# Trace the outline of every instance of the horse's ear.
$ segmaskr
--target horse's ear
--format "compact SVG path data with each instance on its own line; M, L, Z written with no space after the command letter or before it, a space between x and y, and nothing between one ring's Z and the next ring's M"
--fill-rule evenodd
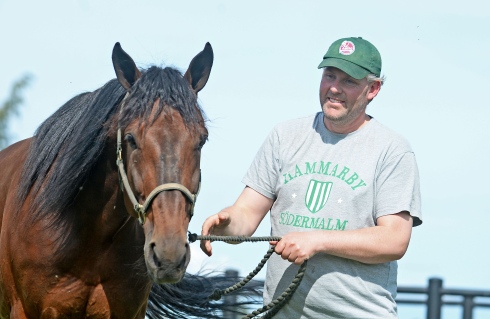
M196 94L204 87L208 80L211 70L213 62L214 57L212 48L208 41L202 51L194 57L190 63L189 67L184 76L190 84L192 88Z
M141 76L140 72L136 66L133 60L122 48L118 41L114 46L112 53L112 58L113 64L117 78L120 83L125 89L129 91L132 86Z

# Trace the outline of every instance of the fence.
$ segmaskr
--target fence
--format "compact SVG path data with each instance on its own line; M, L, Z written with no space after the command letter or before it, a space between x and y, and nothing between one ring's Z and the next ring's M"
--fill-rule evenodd
M428 287L414 287L402 286L398 287L398 294L425 295L427 298L423 300L412 298L407 299L398 297L396 301L399 304L421 304L426 306L426 319L441 319L442 307L445 305L454 305L463 307L462 319L473 319L473 310L478 307L485 307L490 308L490 291L461 289L453 289L443 288L443 280L438 278L430 278L428 282ZM444 296L457 296L461 300L445 300ZM477 298L483 298L486 300L477 301Z
M420 287L398 286L398 296L396 300L397 304L426 305L426 319L441 319L442 307L446 305L459 306L463 307L462 319L480 319L478 318L473 318L474 309L478 307L482 307L490 308L490 291L462 289L449 289L443 287L443 280L438 278L429 278L427 287ZM224 300L223 303L235 303L238 297L237 293L227 295ZM236 319L242 317L235 313L230 312L222 314L224 319ZM238 282L239 275L237 271L233 270L226 270L226 277L236 277ZM460 300L446 300L445 296L456 296ZM263 285L263 281L253 280L258 285Z

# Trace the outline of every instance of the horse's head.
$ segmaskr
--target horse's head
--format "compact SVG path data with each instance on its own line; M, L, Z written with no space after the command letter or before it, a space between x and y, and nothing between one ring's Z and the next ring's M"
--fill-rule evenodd
M125 189L125 205L129 212L140 220L145 233L144 256L150 277L157 283L168 283L180 281L190 260L190 251L187 240L187 231L194 204L200 185L200 163L201 149L207 138L207 131L202 113L197 102L197 94L206 84L212 67L213 53L209 42L205 47L192 61L184 76L174 69L153 67L141 73L129 55L125 53L117 42L114 48L112 58L118 80L128 93L123 101L119 122L122 149L119 161L124 162L125 170L121 175L127 175L127 185Z

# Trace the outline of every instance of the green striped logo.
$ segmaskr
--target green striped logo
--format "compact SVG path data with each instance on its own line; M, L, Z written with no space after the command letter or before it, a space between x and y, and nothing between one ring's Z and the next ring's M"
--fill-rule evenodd
M310 181L305 197L305 204L308 209L311 213L315 213L324 207L328 200L333 184L333 182L323 182L316 180L310 180Z

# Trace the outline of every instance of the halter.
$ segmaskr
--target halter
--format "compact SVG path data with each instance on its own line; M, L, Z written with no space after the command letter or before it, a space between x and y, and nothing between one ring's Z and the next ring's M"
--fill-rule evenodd
M157 186L147 197L143 205L138 202L130 186L126 173L125 173L122 154L121 130L118 124L117 139L117 158L116 163L118 167L120 180L122 183L121 187L123 191L126 189L129 198L138 217L138 221L142 226L146 220L146 212L152 201L158 194L164 191L173 190L181 191L190 202L191 203L190 212L190 216L192 219L195 203L201 187L201 182L199 181L198 190L196 194L191 193L184 185L177 183L167 183ZM129 97L129 92L127 92L121 104L120 115Z

